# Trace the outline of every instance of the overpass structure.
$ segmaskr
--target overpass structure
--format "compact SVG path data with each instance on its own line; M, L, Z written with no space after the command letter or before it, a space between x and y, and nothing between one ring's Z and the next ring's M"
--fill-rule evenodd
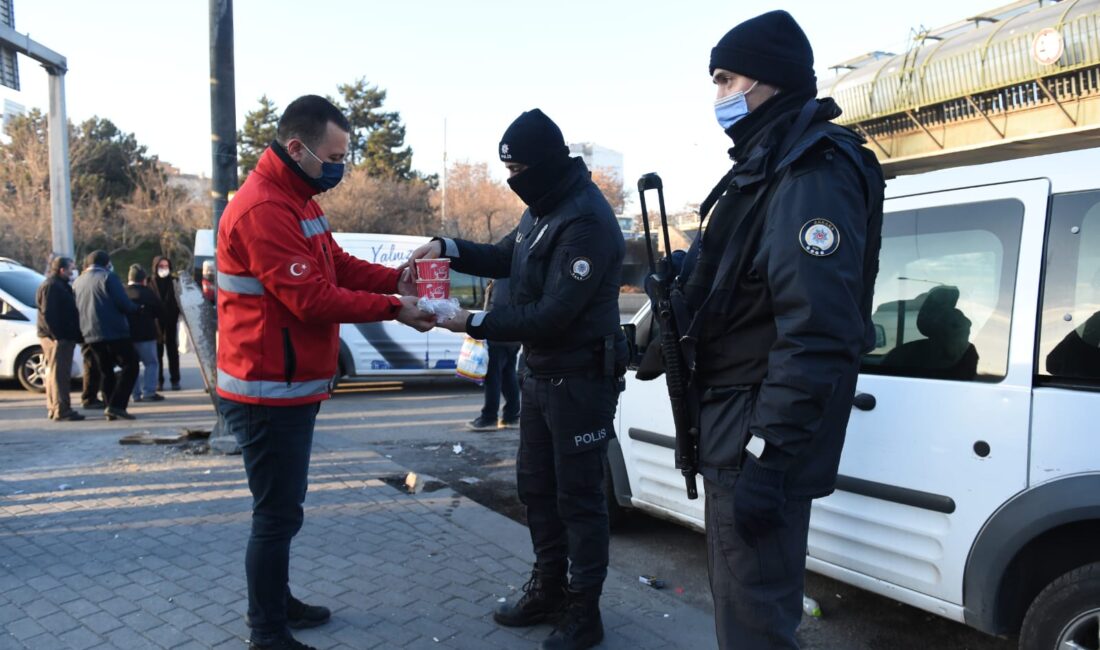
M903 54L874 52L834 66L836 77L819 82L819 95L834 97L845 113L837 121L864 135L890 177L929 170L1100 146L1100 0L1026 0L1007 5L938 29L914 31L909 49Z

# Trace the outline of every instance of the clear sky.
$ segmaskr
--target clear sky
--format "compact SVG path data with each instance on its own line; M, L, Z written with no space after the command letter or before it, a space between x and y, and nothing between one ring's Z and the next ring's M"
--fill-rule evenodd
M501 179L505 175L495 153L502 131L521 111L539 106L560 125L568 142L592 141L623 153L628 187L643 173L655 170L663 176L669 208L700 200L730 165L725 150L731 145L713 117L714 90L707 71L710 47L735 23L773 8L788 9L802 25L814 46L819 78L833 75L828 66L872 50L904 51L911 28L942 26L998 6L998 0L924 0L915 3L880 0L793 0L783 3L719 1L575 0L412 0L384 2L373 0L234 0L238 126L264 92L282 108L299 94L335 94L336 85L363 77L389 91L386 109L401 111L414 154L414 168L427 172L441 172L446 118L448 159L489 162ZM69 58L66 85L69 118L77 122L95 115L109 118L163 159L190 173L210 173L208 0L14 0L16 29ZM30 107L48 107L46 74L35 62L20 56L22 93L0 88L0 96Z

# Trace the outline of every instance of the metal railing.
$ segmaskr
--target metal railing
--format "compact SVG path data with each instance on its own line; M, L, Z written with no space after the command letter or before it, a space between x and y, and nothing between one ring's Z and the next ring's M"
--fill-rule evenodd
M971 102L976 103L988 112L998 112L1050 101L1050 96L1038 85L1044 81L1050 94L1071 99L1097 91L1097 68L1100 64L1100 12L1093 12L1054 26L1062 35L1065 51L1057 63L1042 65L1032 57L1032 45L1038 32L1029 32L986 44L955 55L940 58L932 54L921 65L906 65L899 71L880 75L868 82L836 91L833 95L844 111L839 121L844 124L876 122L888 116L901 115L900 119L909 123L906 113L920 110L922 124L977 114Z

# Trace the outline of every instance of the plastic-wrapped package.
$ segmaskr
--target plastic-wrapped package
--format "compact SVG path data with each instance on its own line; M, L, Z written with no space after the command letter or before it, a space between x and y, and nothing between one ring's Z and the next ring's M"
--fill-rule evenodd
M418 308L425 312L437 315L437 322L445 322L451 320L461 310L458 300L454 298L438 299L422 297L417 302Z

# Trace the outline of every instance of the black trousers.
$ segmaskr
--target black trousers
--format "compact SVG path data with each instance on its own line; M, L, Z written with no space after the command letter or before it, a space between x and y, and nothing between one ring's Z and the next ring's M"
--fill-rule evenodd
M705 516L708 551L708 567L715 612L715 623L719 647L725 650L798 650L795 632L801 620L807 540L811 503L809 499L787 500L784 510L785 525L756 540L754 545L749 545L735 530L733 511L733 488L705 480Z
M538 570L546 574L564 577L569 572L571 588L584 591L600 591L607 574L609 538L609 525L603 486L607 444L614 435L613 424L618 395L617 383L611 378L566 377L557 379L526 377L522 383L522 403L520 417L520 445L517 457L517 486L519 498L525 506Z
M99 367L102 380L102 388L109 407L118 410L126 410L139 370L139 360L130 338L118 340L94 342L90 345ZM117 378L114 370L116 364L120 369Z
M228 430L236 439L241 449L250 491L253 497L252 527L245 558L245 567L249 602L248 613L252 626L252 641L264 642L287 633L287 601L290 596L289 581L289 552L292 539L301 528L304 517L303 505L308 483L308 471L315 422L320 403L286 407L249 405L219 398L219 409Z
M165 352L167 352L167 362L171 384L179 384L180 380L178 328L178 322L174 322L169 325L162 324L163 340L158 340L157 349L157 357L159 365L158 378L158 386L164 385Z
M81 400L84 404L98 400L102 382L102 375L97 361L90 344L82 343L81 348L83 365L82 374L82 391Z

